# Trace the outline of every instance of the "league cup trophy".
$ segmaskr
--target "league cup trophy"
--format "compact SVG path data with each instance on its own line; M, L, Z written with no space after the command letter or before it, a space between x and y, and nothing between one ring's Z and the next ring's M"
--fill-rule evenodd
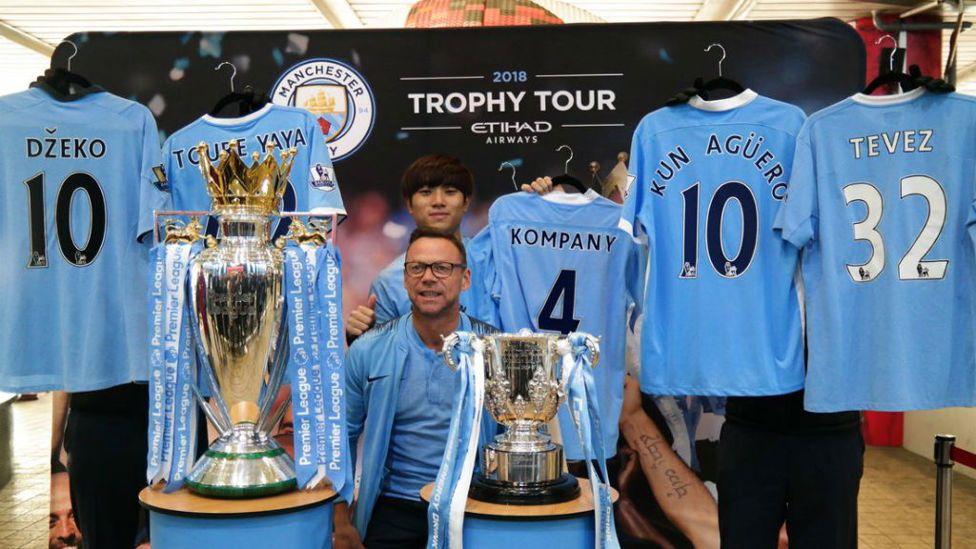
M525 332L517 334L492 334L481 337L484 347L485 389L484 404L492 418L504 427L504 431L482 449L480 473L472 478L469 495L477 500L510 504L532 504L553 503L571 500L579 494L579 485L574 476L562 472L563 450L561 446L552 442L544 426L555 417L566 388L559 374L561 357L557 352L557 344L562 338L557 335ZM445 337L444 359L452 369L458 369L452 352L458 343L457 333ZM596 365L599 355L597 339L587 335L586 343L592 365Z
M206 359L202 372L211 389L211 408L201 403L205 414L221 434L187 474L186 485L193 491L208 496L238 498L265 496L296 488L295 464L268 433L285 406L272 418L271 410L287 366L283 325L283 252L270 242L270 233L292 164L295 149L282 152L280 163L275 159L271 145L263 161L255 151L250 168L239 156L234 142L228 151L221 152L217 167L209 161L204 144L199 150L200 165L220 228L221 240L207 237L206 246L190 264L188 295L194 328Z

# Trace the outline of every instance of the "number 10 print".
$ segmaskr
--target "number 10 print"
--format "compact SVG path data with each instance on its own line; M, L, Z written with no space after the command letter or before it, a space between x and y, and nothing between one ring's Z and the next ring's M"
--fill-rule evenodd
M758 207L752 191L743 183L736 181L728 181L717 187L708 203L705 224L706 249L709 262L716 273L727 278L735 278L742 275L748 268L754 256L758 242ZM684 202L683 229L683 263L680 270L679 278L688 279L698 278L698 266L700 181L681 192ZM742 227L738 252L734 258L729 258L725 253L722 236L724 215L730 200L735 200L741 212Z

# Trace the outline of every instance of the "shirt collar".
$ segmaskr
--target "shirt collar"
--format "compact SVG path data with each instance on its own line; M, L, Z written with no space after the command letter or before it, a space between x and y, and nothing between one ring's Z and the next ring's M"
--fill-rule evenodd
M434 353L423 341L420 337L412 322L412 312L405 315L407 336L410 347L416 347L428 352ZM471 331L471 325L470 320L465 313L459 313L459 318L458 331ZM434 354L440 355L442 351L438 351ZM445 337L450 334L440 334Z
M895 105L913 100L925 93L925 88L921 86L917 88L905 93L877 96L858 93L851 97L855 102L866 105L879 106Z
M744 106L750 103L758 97L757 93L751 89L747 89L731 97L715 100L706 100L697 95L690 98L688 104L692 107L703 111L718 112L727 111Z

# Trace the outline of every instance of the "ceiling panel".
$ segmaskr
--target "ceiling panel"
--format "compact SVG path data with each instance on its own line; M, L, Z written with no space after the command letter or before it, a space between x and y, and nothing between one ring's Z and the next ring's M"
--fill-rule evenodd
M10 25L52 45L71 33L87 31L312 29L333 28L320 9L355 14L366 27L401 27L413 0L178 0L165 2L141 0L0 0L0 25ZM579 0L572 1L536 0L569 22L617 22L692 21L698 16L716 19L796 19L833 16L846 20L869 15L872 10L886 9L900 11L919 3L908 0L890 0L886 2L771 0ZM48 65L46 57L4 38L0 38L0 70L5 76L0 82L0 94L20 90ZM959 67L966 78L958 85L962 91L976 91L976 32L963 33L959 48ZM967 1L972 17L976 21L976 1ZM948 49L948 31L945 35L944 51ZM954 19L954 12L945 12L944 17Z

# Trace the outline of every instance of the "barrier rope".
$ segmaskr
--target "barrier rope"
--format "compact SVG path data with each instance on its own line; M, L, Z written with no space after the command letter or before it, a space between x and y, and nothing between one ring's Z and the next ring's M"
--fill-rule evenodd
M955 461L970 468L976 469L976 454L962 449L957 446L953 446L951 450L951 458Z

